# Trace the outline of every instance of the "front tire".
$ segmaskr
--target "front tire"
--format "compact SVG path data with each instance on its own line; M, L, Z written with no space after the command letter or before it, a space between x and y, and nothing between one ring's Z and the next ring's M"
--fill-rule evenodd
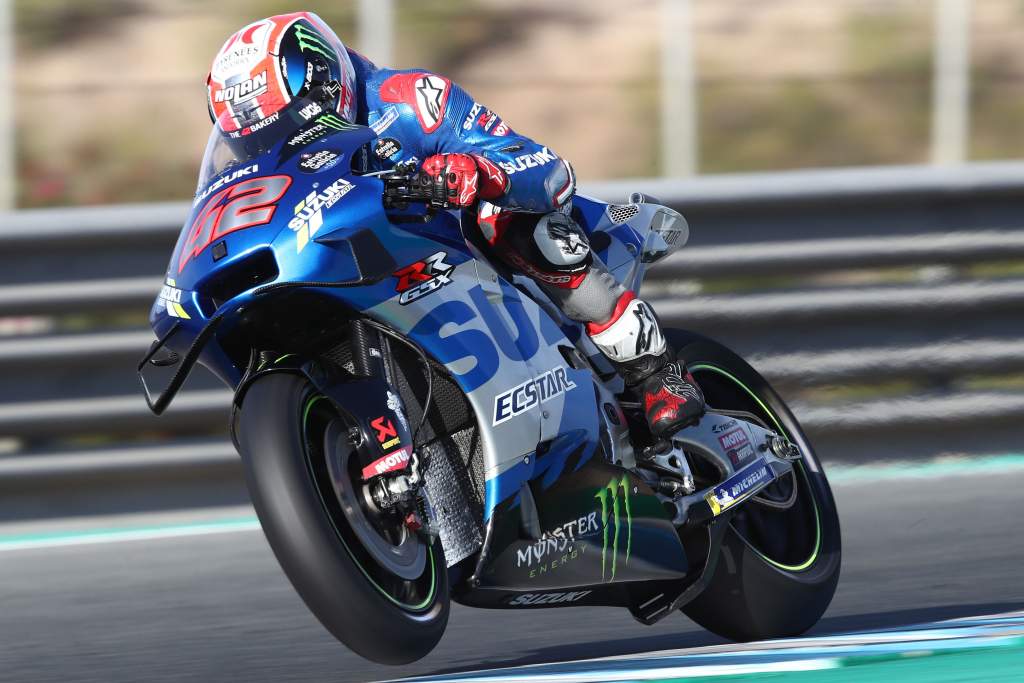
M382 664L406 664L422 658L433 649L444 633L450 609L446 567L439 541L420 550L419 563L405 563L397 573L361 544L366 528L353 529L352 513L332 488L327 460L339 454L330 452L330 433L344 417L303 377L288 373L273 373L256 379L246 392L241 407L238 430L240 448L248 488L267 540L290 581L311 611L332 634L359 655ZM403 537L396 547L407 549L411 539ZM417 575L409 576L409 565Z
M794 502L786 510L759 503L755 497L738 511L726 532L716 569L707 588L683 609L683 613L708 630L731 640L746 641L797 636L816 624L832 600L839 577L841 561L841 539L838 512L823 468L796 418L764 378L739 356L715 341L689 333L672 330L665 333L704 391L710 407L746 411L758 416L770 428L781 432L800 447L804 458L796 464L796 473L789 485L796 488ZM792 499L792 488L780 498Z

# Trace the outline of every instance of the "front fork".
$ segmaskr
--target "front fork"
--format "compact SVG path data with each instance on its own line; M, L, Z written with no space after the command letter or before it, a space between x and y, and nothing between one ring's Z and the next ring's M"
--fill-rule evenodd
M391 340L362 320L354 320L351 326L350 346L354 373L360 377L375 379L383 385L385 410L375 410L383 414L371 419L368 430L364 430L359 436L369 449L369 455L360 454L363 461L363 479L374 505L383 512L398 512L410 530L427 534L431 541L437 536L437 524L428 499L423 470L425 466L414 443L416 432L410 421L398 389L397 373L391 348Z
M237 448L237 416L245 393L252 382L264 374L282 372L302 375L333 404L338 413L347 417L349 443L357 459L360 471L356 473L340 472L337 467L329 467L335 486L363 486L368 507L383 515L397 515L410 530L435 536L437 525L427 497L422 463L414 445L415 430L411 424L397 388L396 374L390 348L390 340L364 321L356 320L351 323L347 358L332 356L315 362L295 354L286 354L272 361L260 362L254 352L244 377L236 388L233 406L231 432Z

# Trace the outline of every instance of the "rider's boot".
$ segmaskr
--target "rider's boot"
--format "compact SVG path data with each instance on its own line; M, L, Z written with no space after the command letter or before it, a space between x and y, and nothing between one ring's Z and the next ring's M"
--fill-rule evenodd
M642 397L646 418L653 435L659 438L668 436L697 421L706 410L703 394L681 361L675 360L650 306L627 291L618 300L612 317L604 323L587 323L588 334L601 351L616 364L627 385Z
M651 307L619 284L601 261L592 254L587 234L569 214L558 212L546 214L539 219L485 205L479 215L482 233L490 243L499 245L499 254L516 269L535 279L571 320L587 321L587 332L601 351L616 364L628 387L643 398L645 413L653 435L660 440L695 421L704 413L704 400L700 390L669 348ZM513 229L516 220L534 225Z

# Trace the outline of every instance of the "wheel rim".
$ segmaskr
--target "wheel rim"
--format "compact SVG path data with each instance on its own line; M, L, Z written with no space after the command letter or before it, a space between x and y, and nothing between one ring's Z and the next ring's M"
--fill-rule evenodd
M332 465L328 464L331 455L341 455L349 449L332 448L328 443L336 443L339 436L336 429L330 427L341 419L329 401L323 395L310 395L305 399L302 416L306 463L324 509L342 546L371 585L386 599L406 612L421 613L430 609L437 594L439 564L434 546L427 547L411 534L402 531L392 538L385 538L377 525L372 523L366 513L366 501L359 500L352 489L339 497L330 474L331 467L343 466L346 473L359 465L347 457Z
M793 505L787 509L771 508L749 504L739 510L731 523L732 528L748 547L766 562L779 569L790 572L800 572L811 568L819 556L822 544L821 515L818 502L803 462L798 460L794 465L798 476L788 477L798 488L798 494ZM724 407L735 407L721 402L728 394L730 386L733 394L738 389L747 409L762 416L784 436L804 448L806 444L801 434L790 433L776 414L753 390L727 370L711 363L699 362L688 366L708 396L710 405L716 405L716 397ZM799 538L791 531L795 529L807 531ZM780 494L769 497L778 499Z
M346 520L363 547L382 568L406 580L414 580L422 574L426 563L426 547L405 525L385 525L380 522L377 508L364 486L358 484L359 467L348 439L347 429L339 418L330 422L324 436L324 451L334 486L334 491Z

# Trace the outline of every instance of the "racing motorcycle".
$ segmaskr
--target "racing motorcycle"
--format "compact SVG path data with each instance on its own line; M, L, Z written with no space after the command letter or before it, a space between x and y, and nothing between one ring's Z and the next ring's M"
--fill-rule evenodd
M713 633L738 641L798 635L816 623L832 599L840 569L840 528L825 472L796 419L766 381L740 357L712 339L671 328L665 333L706 394L709 410L699 422L662 441L651 437L639 402L578 324L566 318L534 283L492 259L471 215L448 208L444 192L409 165L369 172L375 131L327 115L314 119L295 137L252 145L241 155L214 131L204 159L200 188L149 317L157 338L138 366L149 407L163 413L197 362L234 389L230 429L261 526L282 568L311 611L335 637L361 656L384 664L407 663L427 655L446 629L451 600L474 607L521 609L585 606L623 606L642 624L652 624L679 610ZM686 243L689 228L680 214L639 193L623 204L608 204L580 195L573 200L573 216L588 232L593 250L626 287L638 292L647 268Z

